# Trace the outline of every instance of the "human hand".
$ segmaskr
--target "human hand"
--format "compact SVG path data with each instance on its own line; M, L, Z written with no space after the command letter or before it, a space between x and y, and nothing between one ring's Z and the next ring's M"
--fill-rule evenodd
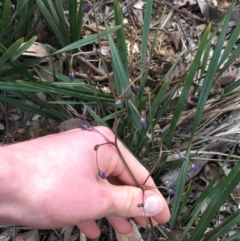
M101 146L98 150L98 166L107 176L109 180L104 180L99 177L96 161L96 151L94 151L94 146L106 142L103 135L114 142L114 135L107 127L95 127L97 131L90 131L77 129L58 134L50 135L33 140L3 147L5 155L9 159L17 175L12 183L12 189L15 194L8 198L6 202L2 202L8 210L3 219L6 222L19 224L39 228L56 228L71 225L76 225L90 238L97 238L100 234L100 229L94 221L105 216L116 231L122 234L126 234L132 232L132 226L127 219L127 217L133 217L141 226L146 227L146 219L145 214L152 217L153 223L164 223L168 221L170 217L170 213L167 204L159 191L155 188L144 191L144 197L140 187L134 187L135 183L119 156L114 146L110 144ZM142 185L148 175L148 171L143 167L123 145L122 143L118 142L120 150L137 181ZM151 177L144 184L149 187L154 187L155 185ZM144 198L144 210L136 206L143 202Z

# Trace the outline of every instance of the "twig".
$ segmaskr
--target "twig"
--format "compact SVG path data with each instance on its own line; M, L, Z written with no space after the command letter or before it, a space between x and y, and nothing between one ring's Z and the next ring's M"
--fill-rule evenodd
M101 71L88 61L81 56L78 55L77 58L82 62L87 65L87 66L93 70L98 74L102 76L106 75L105 74L101 72Z
M178 8L174 6L166 0L153 0L156 2L162 4L162 2L170 7L176 11L182 14L184 14L190 16L192 18L197 20L201 22L208 23L210 22L206 20L207 19L200 18L188 11L189 10L183 9L178 9ZM214 25L218 25L215 23L211 22Z
M116 94L114 90L115 90L114 87L114 81L112 80L112 76L110 76L109 72L106 65L105 61L102 55L101 51L99 51L99 56L102 62L103 66L104 69L107 74L107 75L109 82L109 86L115 99L116 99ZM92 8L95 18L97 33L99 49L101 49L101 44L99 32L99 27L97 21L95 7ZM95 6L95 1L93 1L93 5ZM116 112L116 108L115 106L115 110Z
M93 78L90 78L89 75L83 73L77 72L75 72L75 74L76 76L84 78L89 79L95 82L100 82L104 81L108 79L108 76L107 75L99 76L93 76ZM112 77L113 76L113 72L111 72L108 74Z
M114 121L113 128L115 136L115 138L114 142L109 141L105 136L105 138L109 144L110 144L114 145L120 158L123 163L125 167L128 171L134 182L137 187L141 188L144 196L145 186L140 186L140 184L138 182L137 178L136 178L128 165L127 161L125 159L122 154L118 145L117 134L117 129L118 125L117 118L118 117L117 112L117 107L115 104L114 109L115 114L114 117ZM117 99L117 96L115 90L115 83L111 76L110 76L105 62L102 56L101 51L99 51L99 53L100 59L101 59L109 80L109 86L115 99ZM152 221L150 217L148 217L147 219L146 214L145 215L147 222L148 237L147 240L150 240L151 236L152 225ZM93 11L95 18L97 31L99 48L101 49L101 46L99 32L96 16L96 12L93 6ZM142 208L145 214L144 204L143 204ZM137 2L136 1L136 0L131 1L131 3ZM98 132L96 129L92 128L94 130ZM103 134L99 132L102 136L104 136Z
M130 169L119 148L118 146L117 139L117 107L115 104L114 109L115 113L114 120L114 124L113 128L115 136L114 144L117 151L121 159L128 171L134 181L137 186L139 186L139 184L137 180ZM109 81L109 86L115 99L116 99L116 95L114 87L115 87L115 84L107 69L107 68L106 64L102 56L101 52L100 50L99 55L102 61L103 65L104 68L107 74ZM101 49L101 44L100 39L98 26L97 22L95 9L93 7L93 12L95 17L98 39L99 48Z
M134 1L130 1L125 7L123 2L122 4L121 2L120 7L123 8L124 7L126 9L130 7L136 3L138 1L136 0L132 0ZM112 10L106 17L101 20L102 22L109 19L110 18L114 15L114 10Z
M189 47L190 51L193 52L197 47L193 40L189 37L184 29L180 20L179 16L177 15L178 20L179 24L179 26L184 35L187 40Z

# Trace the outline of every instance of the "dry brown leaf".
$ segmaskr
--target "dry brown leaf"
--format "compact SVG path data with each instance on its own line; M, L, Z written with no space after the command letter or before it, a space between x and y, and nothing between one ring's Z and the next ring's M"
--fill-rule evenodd
M6 130L5 129L4 123L3 125L0 121L0 128L1 132L2 130Z
M34 42L22 55L38 57L43 57L50 54L49 53L49 52L47 48L44 44L38 42ZM24 44L25 43L21 44L24 45Z
M176 5L183 6L189 3L191 5L193 5L197 3L197 1L195 0L174 0L173 4Z
M80 241L87 241L87 238L83 232L80 232L80 239L79 237Z
M140 233L139 232L137 227L135 223L133 222L135 221L130 220L130 221L133 226L133 230L130 234L124 235L120 234L116 232L116 236L118 241L143 241L143 240Z
M39 234L37 229L33 229L33 230L26 232L17 234L14 239L14 241L39 241Z
M80 125L86 125L86 122L85 121L80 119L81 118L71 118L71 119L61 122L58 126L59 131L62 132L77 128L79 128Z
M145 3L146 2L141 1L143 0L138 0L133 6L134 8L139 9L143 9L143 7Z
M235 70L229 70L231 71L226 71L217 79L217 83L218 82L222 85L228 85L232 83L233 83L236 78L237 74L237 71Z
M64 241L70 241L72 232L74 227L75 226L70 225L72 226L67 226L62 229L61 234L63 233L64 237Z
M14 232L13 233L13 228L9 228L7 229L3 232L0 234L0 241L9 241L11 239Z
M175 48L177 52L178 51L181 50L181 43L182 33L179 31L174 32L171 36L170 39L170 40Z
M225 11L219 8L211 6L209 6L209 16L210 20L212 20L218 22L222 21L228 12L226 9ZM231 14L229 24L231 26L235 26L240 20L240 9L234 9Z
M49 61L47 66L44 66L56 72L57 73L61 73L62 68L62 64L61 60L57 59L55 59L51 62ZM54 79L53 75L48 73L44 70L41 68L39 68L37 72L37 73L41 79L42 79L48 82L53 82L54 80Z

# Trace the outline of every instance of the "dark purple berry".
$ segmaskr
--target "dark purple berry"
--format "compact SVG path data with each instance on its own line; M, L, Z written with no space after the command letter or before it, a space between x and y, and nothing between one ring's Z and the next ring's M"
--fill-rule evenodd
M183 161L187 161L187 158L184 156L180 156L180 160Z
M147 123L145 119L143 117L142 119L141 117L140 122L142 126L142 127L146 128L147 127Z
M194 172L198 172L198 167L194 164L192 164L192 169Z
M152 231L152 227L151 224L148 223L146 227L146 229L149 233L150 232Z
M69 77L70 81L73 81L76 77L74 71L71 70L69 73Z
M120 105L122 101L120 100L122 99L118 99L115 101L115 105Z
M79 125L79 128L83 130L87 130L88 129L86 125Z
M99 175L102 179L106 179L106 176L104 172L100 171L99 171L98 175L99 173Z
M99 145L95 145L94 147L94 151L97 151L99 147Z
M174 196L175 195L175 191L173 189L169 189L168 192L169 195Z
M180 148L179 150L178 148L174 150L177 154L180 154Z
M140 91L140 87L138 86L136 86L134 90L135 90L136 93L139 93Z
M86 13L87 13L91 10L91 6L87 4L84 4L83 8L83 12Z

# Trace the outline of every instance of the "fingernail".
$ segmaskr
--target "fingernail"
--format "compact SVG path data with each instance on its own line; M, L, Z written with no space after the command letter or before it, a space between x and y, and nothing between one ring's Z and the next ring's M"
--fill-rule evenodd
M157 214L163 209L163 205L162 201L160 197L155 195L150 195L152 196L148 196L145 200L144 206L145 212L147 216L153 216Z

